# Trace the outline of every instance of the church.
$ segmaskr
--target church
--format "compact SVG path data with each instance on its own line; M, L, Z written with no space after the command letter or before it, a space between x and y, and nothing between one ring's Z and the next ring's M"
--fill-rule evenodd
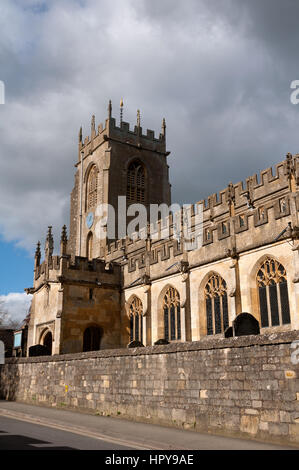
M54 255L52 227L48 228L43 261L39 242L35 254L33 286L24 290L33 295L28 330L27 356L32 346L41 345L51 354L63 354L104 349L148 346L172 342L191 342L234 333L234 323L239 314L246 313L252 315L259 324L259 334L295 330L299 330L299 156L288 153L283 161L248 178L243 182L231 183L222 191L194 204L189 211L190 224L195 235L187 242L183 226L178 230L172 214L129 233L120 233L119 197L125 198L125 208L138 204L143 206L148 214L152 206L171 206L171 186L169 180L168 152L166 146L166 125L163 119L161 132L157 138L152 130L142 131L139 111L134 129L122 119L122 102L119 126L112 116L112 105L109 101L107 120L96 127L94 115L92 119L90 135L83 138L80 128L74 187L71 194L69 234L65 225L62 229L59 254ZM114 208L115 236L110 236L103 225L98 206ZM97 228L100 224L106 235L99 237ZM126 213L126 224L132 219L132 214ZM113 215L108 211L107 223ZM167 237L164 232L167 225L169 232Z

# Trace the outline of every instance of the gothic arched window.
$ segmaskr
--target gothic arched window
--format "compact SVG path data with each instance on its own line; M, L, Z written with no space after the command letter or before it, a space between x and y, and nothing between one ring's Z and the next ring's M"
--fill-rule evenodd
M145 169L141 162L137 161L133 161L128 167L127 176L127 201L129 204L138 203L145 204Z
M137 297L135 296L131 302L130 305L129 309L130 327L130 342L134 341L138 341L143 342L143 308L141 300Z
M88 210L96 206L97 202L97 196L98 178L98 174L97 167L94 165L91 169L89 173L87 184L87 210Z
M169 341L181 339L181 328L180 305L180 299L178 291L174 287L169 287L165 294L163 302L164 322L164 333L165 339Z
M278 325L290 323L290 315L286 271L282 264L272 258L268 258L261 266L257 274L257 283L259 294L259 300L261 320L261 326L264 327L279 326Z
M206 307L207 329L207 335L219 334L225 331L229 324L228 316L228 312L227 291L226 283L222 277L216 274L210 275L210 277L205 287L205 303Z

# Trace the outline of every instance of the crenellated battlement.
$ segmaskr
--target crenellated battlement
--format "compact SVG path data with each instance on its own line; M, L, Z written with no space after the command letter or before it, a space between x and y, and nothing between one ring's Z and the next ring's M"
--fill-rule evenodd
M266 197L270 197L272 194L284 189L288 190L290 187L290 176L287 169L287 161L285 160L275 164L274 169L270 167L255 174L249 177L244 181L240 181L231 185L231 189L229 192L229 185L227 188L212 194L205 199L199 201L195 204L202 204L204 212L213 208L223 209L224 213L227 209L227 204L230 200L234 200L235 207L245 206L247 203L247 193L249 192L253 202ZM296 172L297 178L297 191L299 187L299 156L297 153L292 159L294 169L298 168Z
M72 257L68 254L68 241L66 231L66 226L63 227L61 236L60 247L60 255L53 255L54 246L54 242L52 234L52 227L49 226L45 246L45 258L41 264L41 257L40 242L38 242L35 254L34 283L34 290L38 289L43 285L53 282L57 282L76 281L82 277L88 281L101 282L113 284L119 284L120 280L120 266L116 263L110 263L100 259L89 259L85 257L78 256Z
M135 125L133 130L130 129L130 124L124 121L121 122L119 127L118 125L117 127L115 118L110 118L112 119L106 121L106 128L108 122L110 127L110 132L114 133L114 134L124 138L131 137L135 140L144 140L145 142L149 142L164 143L165 139L165 135L160 132L158 139L155 135L155 130L147 129L145 134L142 133L143 129L141 126Z
M112 106L110 101L108 109L108 117L105 122L105 127L101 124L99 124L96 132L95 120L95 116L92 116L91 127L91 134L86 136L83 140L82 129L80 127L79 138L79 158L80 160L82 151L85 157L105 142L111 140L115 140L128 145L136 146L139 148L144 147L149 149L147 150L155 151L159 153L166 153L166 128L165 119L163 119L161 132L158 137L155 136L155 132L148 128L144 134L140 121L140 112L137 113L137 124L131 129L129 123L122 120L122 115L121 115L119 127L116 123L116 119L112 117Z
M103 274L105 275L110 274L114 275L119 273L119 266L114 263L108 263L103 260L97 259L88 260L88 258L76 256L74 260L72 261L70 256L53 256L48 259L43 261L40 265L35 267L35 282L46 278L49 280L54 279L62 275L70 277L69 276L76 272L85 273L92 273L100 275Z

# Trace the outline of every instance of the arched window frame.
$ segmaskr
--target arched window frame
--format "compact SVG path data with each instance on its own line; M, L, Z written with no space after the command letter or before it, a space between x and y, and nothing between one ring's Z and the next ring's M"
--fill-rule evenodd
M129 305L129 310L130 332L130 342L135 341L139 341L143 344L143 308L142 301L135 295Z
M267 257L261 264L257 272L256 277L259 301L261 324L262 328L266 327L279 326L285 324L289 324L291 321L290 316L289 299L288 295L287 276L285 268L279 261L271 257Z
M98 182L98 170L97 165L93 164L90 169L88 173L87 181L86 186L86 211L88 211L96 207L97 202Z
M43 330L40 336L40 339L39 344L46 346L48 345L50 354L52 354L53 338L53 331L49 328L47 328ZM49 339L50 337L50 341Z
M166 291L163 298L163 304L164 326L164 338L168 341L181 341L181 317L180 296L178 291L173 287L169 287Z
M207 330L207 335L213 335L223 333L229 325L228 305L227 290L227 286L225 281L218 273L212 273L209 277L204 289L205 307L206 312Z
M136 203L142 204L146 204L146 200L147 194L146 195L147 180L146 169L144 165L141 161L137 160L133 160L128 166L127 170L126 191L126 196L128 205Z

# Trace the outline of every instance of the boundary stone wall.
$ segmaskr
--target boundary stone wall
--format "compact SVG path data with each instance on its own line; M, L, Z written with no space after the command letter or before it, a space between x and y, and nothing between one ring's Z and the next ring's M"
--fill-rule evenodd
M41 357L7 359L5 365L0 366L0 398L48 406L75 408L101 415L114 416L205 432L298 445L299 441L299 331L292 331L275 334L225 338L210 337L197 342L173 343L166 345Z

